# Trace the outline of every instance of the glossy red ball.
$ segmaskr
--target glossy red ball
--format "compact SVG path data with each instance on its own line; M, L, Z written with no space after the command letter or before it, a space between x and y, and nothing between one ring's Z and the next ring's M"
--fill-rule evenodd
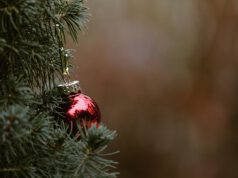
M65 96L64 97L65 102L63 107L64 111L64 120L69 124L70 128L69 128L74 135L77 134L78 130L79 127L83 128L84 127L89 128L96 124L96 127L100 127L99 126L101 119L101 114L98 106L96 102L91 98L90 97L79 92L79 93L71 95Z

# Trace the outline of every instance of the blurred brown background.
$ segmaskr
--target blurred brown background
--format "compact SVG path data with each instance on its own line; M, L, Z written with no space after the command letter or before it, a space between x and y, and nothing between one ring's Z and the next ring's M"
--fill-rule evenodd
M111 145L110 149L122 152L113 158L120 162L118 169L121 173L119 178L238 178L238 121L238 66L238 0L232 0L131 0L89 0L88 4L92 15L88 28L80 37L78 46L72 45L69 46L76 49L74 62L76 66L73 73L75 79L79 79L84 92L95 99L100 106L104 123L110 128L118 131L119 136Z

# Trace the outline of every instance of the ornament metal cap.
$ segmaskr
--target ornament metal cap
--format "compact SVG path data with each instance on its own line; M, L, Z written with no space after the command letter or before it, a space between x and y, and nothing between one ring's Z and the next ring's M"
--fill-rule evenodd
M81 93L81 89L80 86L79 81L74 81L70 82L58 85L57 87L58 87L59 92L65 95L80 93Z

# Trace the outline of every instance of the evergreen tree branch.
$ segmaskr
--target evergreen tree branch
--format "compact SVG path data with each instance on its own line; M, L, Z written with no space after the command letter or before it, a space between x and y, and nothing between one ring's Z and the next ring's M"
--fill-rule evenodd
M56 80L62 80L62 58L64 54L71 55L67 49L60 50L65 45L66 34L68 34L76 41L79 31L83 29L88 18L87 9L83 0L72 0L68 1L62 0L0 0L0 177L5 178L13 177L56 178L64 177L95 178L114 178L118 174L110 171L110 169L115 167L116 162L104 158L112 153L104 153L107 146L116 136L115 131L110 131L103 125L98 128L94 126L92 128L80 130L80 139L72 136L68 133L68 129L65 124L54 120L55 112L61 101L58 96L57 92L53 90Z

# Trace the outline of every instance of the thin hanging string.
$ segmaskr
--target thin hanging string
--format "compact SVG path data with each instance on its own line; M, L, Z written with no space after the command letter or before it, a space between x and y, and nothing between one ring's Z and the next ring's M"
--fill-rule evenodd
M69 66L69 62L70 56L66 49L65 51L64 45L62 39L63 35L62 32L63 34L63 29L60 28L63 28L59 25L61 24L57 24L55 25L56 27L56 33L58 41L59 47L59 52L61 61L61 65L63 77L63 79L65 83L69 83L70 81Z

